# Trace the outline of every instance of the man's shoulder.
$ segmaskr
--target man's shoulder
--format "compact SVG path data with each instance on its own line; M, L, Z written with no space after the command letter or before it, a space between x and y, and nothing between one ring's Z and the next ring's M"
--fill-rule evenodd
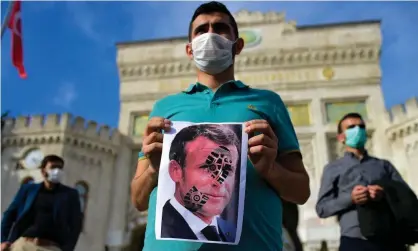
M21 185L20 189L24 191L31 190L41 187L43 183L42 182L38 183L35 183L31 182L33 183L29 183L23 184Z
M174 101L175 102L178 102L178 100L183 99L183 98L188 95L184 92L178 92L180 93L171 94L164 97L156 101L156 105L161 106L168 105L172 105Z
M392 163L388 160L383 158L380 158L370 155L369 154L369 158L375 161L381 162L381 163L386 164L390 164Z
M169 109L173 107L173 104L178 104L180 100L183 102L185 101L186 94L183 92L179 92L181 93L171 94L166 96L156 101L153 108L153 112L155 115L156 116L161 116Z
M248 91L256 95L262 96L263 98L267 98L268 101L276 101L280 100L281 102L281 96L277 93L273 91L264 89L254 88L248 88Z
M63 184L60 184L62 191L69 193L76 193L77 195L78 191L74 188Z
M324 170L325 171L332 171L337 169L343 166L344 164L344 157L340 157L340 158L334 160L325 165Z

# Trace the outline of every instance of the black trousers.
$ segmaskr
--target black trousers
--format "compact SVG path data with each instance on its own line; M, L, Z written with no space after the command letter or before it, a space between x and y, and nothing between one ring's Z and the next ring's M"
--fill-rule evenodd
M388 243L375 242L373 241L354 238L342 236L340 240L340 244L339 251L406 251L408 250L406 246L402 245L397 245L393 243L391 243L388 239Z

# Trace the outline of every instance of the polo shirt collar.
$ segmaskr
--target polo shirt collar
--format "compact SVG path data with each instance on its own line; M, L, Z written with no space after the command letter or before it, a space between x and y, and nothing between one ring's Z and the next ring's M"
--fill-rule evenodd
M189 86L184 92L189 94L195 91L202 91L206 89L208 89L208 87L198 82L195 83L190 85ZM225 85L232 85L237 88L239 89L248 88L248 85L246 85L240 81L238 80L232 80L222 84Z

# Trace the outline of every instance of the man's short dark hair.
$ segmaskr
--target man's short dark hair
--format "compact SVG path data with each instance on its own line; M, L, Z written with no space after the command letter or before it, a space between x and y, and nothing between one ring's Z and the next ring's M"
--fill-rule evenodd
M342 133L342 122L347 119L350 118L357 118L363 120L362 116L358 113L349 113L345 115L340 119L339 123L338 121L338 125L337 129L339 135L340 134Z
M238 31L238 27L234 17L233 16L224 4L221 3L216 1L212 1L200 5L195 11L190 22L189 27L189 31L188 38L190 43L192 36L192 25L194 21L199 15L204 14L221 13L225 14L229 17L230 21L230 25L232 26L235 37L237 39L239 35Z
M186 127L179 131L174 138L171 144L169 155L169 160L175 160L183 169L185 165L186 153L186 144L192 141L201 136L206 138L220 145L234 145L237 149L238 153L240 153L241 145L237 135L231 128L230 126L224 125L203 124L199 125L194 125Z
M43 169L47 166L48 163L57 163L61 165L62 167L64 166L64 162L63 158L60 157L56 155L48 155L44 157L41 163L40 168Z

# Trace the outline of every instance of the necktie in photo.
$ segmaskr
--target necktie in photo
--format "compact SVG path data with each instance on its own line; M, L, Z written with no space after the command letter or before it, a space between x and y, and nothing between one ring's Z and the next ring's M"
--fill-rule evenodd
M215 226L209 225L208 226L204 228L201 232L209 241L221 241L220 237L217 231Z

